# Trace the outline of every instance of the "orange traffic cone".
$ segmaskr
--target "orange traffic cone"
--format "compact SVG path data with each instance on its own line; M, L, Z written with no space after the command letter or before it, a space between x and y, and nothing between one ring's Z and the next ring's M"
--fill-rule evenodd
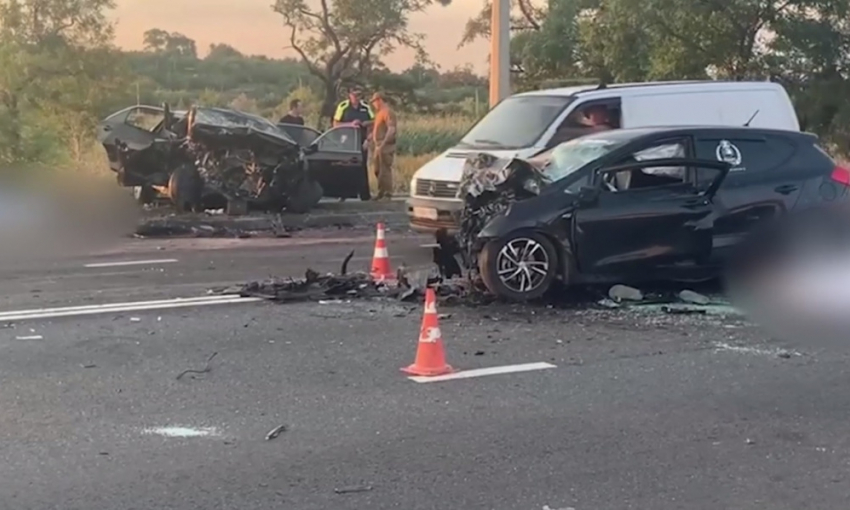
M371 275L374 280L380 282L394 281L396 277L391 268L389 258L385 237L385 226L380 222L377 226L377 232L373 258L371 269Z
M401 369L405 373L417 376L437 376L454 372L453 368L446 363L441 333L436 306L436 296L433 288L427 288L426 293L425 305L415 362L411 365Z

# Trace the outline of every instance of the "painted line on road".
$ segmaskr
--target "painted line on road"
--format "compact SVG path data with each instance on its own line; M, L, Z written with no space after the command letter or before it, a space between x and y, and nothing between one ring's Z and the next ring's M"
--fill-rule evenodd
M179 261L176 259L157 259L155 260L121 261L85 264L84 268L99 268L118 267L140 265L150 265L174 263Z
M147 435L159 435L164 437L177 438L210 437L208 436L220 436L220 433L213 427L203 427L199 428L178 426L170 426L166 427L157 427L144 429L143 433Z
M262 298L246 297L241 297L235 294L227 295L211 296L195 298L179 298L166 300L118 303L97 305L42 309L0 312L0 321L16 321L32 319L39 319L122 312L205 306L224 304L237 304L259 302Z
M428 243L426 244L422 244L421 243L420 248L438 248L441 246L437 243Z
M415 376L409 377L410 380L419 383L439 382L452 380L463 379L494 375L525 372L552 368L556 368L556 365L544 362L531 363L493 367L456 372L451 374L431 377Z

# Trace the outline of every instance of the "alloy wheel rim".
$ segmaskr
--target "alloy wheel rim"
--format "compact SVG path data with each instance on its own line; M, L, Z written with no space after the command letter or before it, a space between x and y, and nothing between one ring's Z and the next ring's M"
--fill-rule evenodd
M517 238L510 241L499 251L496 261L497 274L503 285L514 292L523 293L528 293L540 287L548 275L549 269L549 257L542 245L533 239L525 238Z

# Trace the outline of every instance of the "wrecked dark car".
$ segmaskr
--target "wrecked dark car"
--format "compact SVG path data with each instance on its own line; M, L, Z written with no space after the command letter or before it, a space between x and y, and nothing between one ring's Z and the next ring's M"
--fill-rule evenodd
M136 106L111 114L99 125L99 141L105 148L111 169L116 172L119 185L139 188L138 198L142 202L152 201L157 193L167 195L180 211L225 208L236 214L252 209L301 213L309 211L323 197L357 197L366 178L363 172L360 133L353 127L339 127L313 138L309 144L302 144L286 130L259 116L230 109L195 107L187 111L172 111L165 105L161 107Z
M465 201L455 242L445 242L445 232L438 233L439 251L451 251L494 294L512 300L536 299L546 293L556 279L568 283L633 283L650 280L697 281L718 277L751 231L786 216L791 211L811 210L845 201L850 183L850 170L840 167L819 147L815 135L797 132L728 127L665 128L611 130L578 138L557 146L544 166L517 159L498 159L485 153L467 160L459 192Z

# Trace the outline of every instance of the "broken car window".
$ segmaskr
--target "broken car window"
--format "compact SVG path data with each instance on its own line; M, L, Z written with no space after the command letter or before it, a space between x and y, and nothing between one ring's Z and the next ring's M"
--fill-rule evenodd
M125 122L130 125L146 131L152 131L164 121L164 113L162 110L149 108L137 108L130 111Z
M543 170L547 177L553 182L563 179L589 163L609 153L623 145L623 141L594 138L578 138L560 145L553 150L551 159Z
M356 128L348 127L339 127L328 131L321 136L318 140L319 150L328 151L359 152L360 148L357 135L358 131Z

